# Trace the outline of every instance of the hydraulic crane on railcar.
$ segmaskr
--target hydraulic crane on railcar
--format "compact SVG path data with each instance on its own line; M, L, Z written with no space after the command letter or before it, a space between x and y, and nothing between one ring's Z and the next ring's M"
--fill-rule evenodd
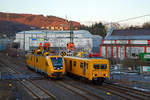
M88 56L88 53L83 50L84 51L80 52L75 51L74 37L73 29L73 25L72 21L69 21L70 27L70 41L67 45L67 49L68 51L67 55L72 56L84 57L83 56L83 55L86 56L84 55ZM62 55L64 54L63 52Z
M40 43L39 48L35 49L33 53L34 54L40 54L45 56L49 54L50 52L50 43L48 43L50 42L44 43L42 47L42 43Z

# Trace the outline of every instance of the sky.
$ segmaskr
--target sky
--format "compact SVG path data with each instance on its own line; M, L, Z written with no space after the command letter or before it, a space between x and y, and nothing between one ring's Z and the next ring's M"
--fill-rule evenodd
M66 18L69 20L79 21L82 24L90 24L96 22L105 22L109 23L114 22L125 19L140 16L150 14L150 0L0 0L0 12L17 13L37 14L42 14L46 16L48 15L52 15L64 18ZM139 24L139 25L145 22L150 21L150 16L146 16L148 17L145 17L120 23L121 24L132 24L134 25Z

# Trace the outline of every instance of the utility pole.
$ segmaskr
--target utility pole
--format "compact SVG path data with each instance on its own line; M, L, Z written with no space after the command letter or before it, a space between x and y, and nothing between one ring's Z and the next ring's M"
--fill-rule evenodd
M48 41L47 37L48 32L49 31L45 30L45 34L46 36L44 36L44 42L48 42L47 39Z
M23 47L23 55L25 55L25 30L24 32L24 36Z
M70 42L73 43L73 37L74 39L73 32L73 28L72 21L69 21L70 27Z
M46 29L46 40L47 38L47 33L48 33Z

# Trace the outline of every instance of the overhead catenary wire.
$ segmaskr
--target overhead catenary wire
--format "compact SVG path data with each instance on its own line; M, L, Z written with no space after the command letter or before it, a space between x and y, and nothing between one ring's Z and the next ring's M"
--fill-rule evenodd
M148 14L140 16L129 18L117 21L115 22L118 23L123 22L131 20L133 20L144 17L150 16L150 14Z
M111 25L111 27L115 25L119 25L119 23L131 20L139 19L140 18L150 16L150 14L144 14L146 15L136 16L138 17L133 17L121 20L119 20L117 21L104 24L105 25Z

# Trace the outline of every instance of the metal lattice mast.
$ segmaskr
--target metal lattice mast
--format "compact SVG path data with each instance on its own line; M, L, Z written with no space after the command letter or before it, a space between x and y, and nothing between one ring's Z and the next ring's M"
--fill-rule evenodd
M73 26L72 21L68 22L70 23L70 43L73 43L73 37L74 39L73 32Z

